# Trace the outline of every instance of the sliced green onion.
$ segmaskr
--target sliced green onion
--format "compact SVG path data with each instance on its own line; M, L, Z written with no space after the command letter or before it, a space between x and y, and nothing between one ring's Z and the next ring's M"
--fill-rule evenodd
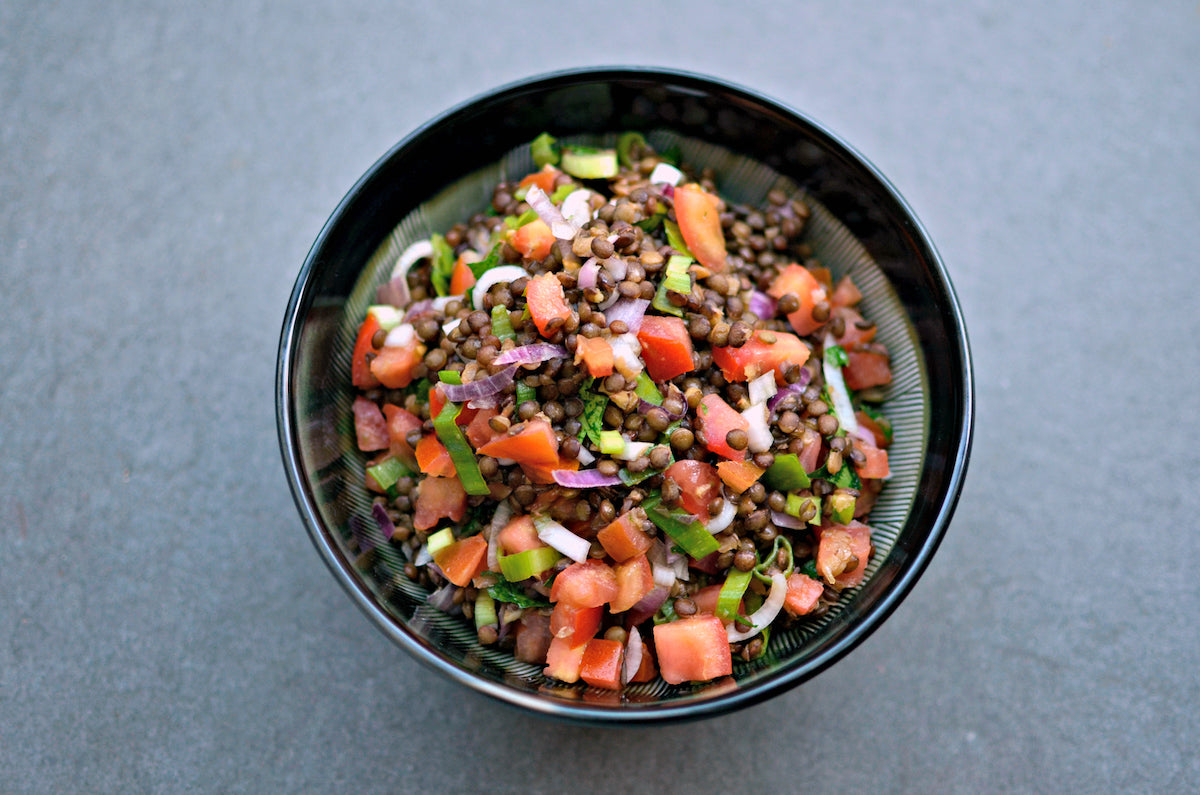
M460 406L448 401L434 420L435 433L447 450L453 462L459 479L467 494L476 495L490 495L490 489L480 472L475 455L461 430L455 422L460 410Z
M494 598L485 590L480 590L477 596L474 605L474 619L477 630L485 626L498 624Z
M814 496L801 496L794 493L789 493L786 498L785 513L798 518L802 515L806 504L811 503L814 507L814 512L813 517L808 520L808 524L819 525L821 521L821 499Z
M682 318L684 314L682 307L676 306L669 300L666 280L660 283L652 302L652 307L660 312L674 315Z
M562 556L558 551L551 547L547 546L532 549L510 555L500 557L499 562L501 573L508 582L519 582L538 575L554 566Z
M550 195L550 201L556 205L560 205L570 194L579 189L578 185L572 182L566 182L556 188Z
M692 257L692 252L688 249L677 223L665 218L663 222L664 227L670 247L674 249L682 255Z
M496 337L502 341L509 339L515 339L515 331L512 325L508 311L505 306L498 304L491 309L491 320L492 332Z
M562 149L560 164L562 170L574 177L582 179L604 179L616 176L619 170L616 150L610 149L598 149L590 147L577 146Z
M669 513L660 507L660 498L655 496L643 501L642 505L651 521L661 530L674 540L690 557L699 560L718 550L720 545L700 521L694 519L688 514L679 514Z
M688 269L693 261L690 256L672 255L668 262L664 282L667 290L683 294L690 294L692 289L692 282Z
M843 524L849 523L853 518L854 510L856 502L855 498L850 492L838 490L828 497L831 510L831 517L836 523Z
M557 145L557 139L547 133L543 132L534 139L531 144L531 153L534 163L540 168L548 164L557 164L559 160L559 153Z
M435 556L455 542L455 538L451 528L444 528L428 537L427 544L428 550L431 556Z
M733 568L724 583L721 587L715 612L716 616L724 621L732 621L737 614L738 608L749 584L753 577L753 570L743 571Z
M373 466L367 468L367 472L385 492L391 493L394 489L396 481L408 473L407 469L399 459L392 457L384 460Z
M536 400L536 390L532 387L528 386L524 381L518 381L516 385L516 393L515 395L517 407L527 401Z
M663 401L663 397L660 391L646 372L643 370L639 375L634 391L638 397L650 403L661 406Z
M438 377L441 383L452 385L461 385L461 374L459 371L449 370L443 370L438 372Z
M809 487L812 482L796 454L789 453L775 456L774 463L765 471L764 478L768 485L777 490L788 492Z
M618 430L604 430L599 433L599 440L598 445L601 453L607 455L614 455L623 451L625 447L625 440Z
M624 165L629 166L633 165L632 150L635 145L645 146L646 141L642 133L634 131L629 131L620 135L617 142L617 151L620 162Z
M508 229L516 229L529 223L538 218L537 212L531 209L518 216L505 216L504 223Z

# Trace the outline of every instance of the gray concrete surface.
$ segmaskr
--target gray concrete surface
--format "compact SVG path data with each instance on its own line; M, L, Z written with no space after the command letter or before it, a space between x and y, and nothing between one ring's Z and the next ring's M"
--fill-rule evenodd
M0 792L987 792L1183 792L1200 790L1198 498L1196 231L1200 226L1200 6L1195 2L792 3L789 10L671 2L619 11L594 4L23 2L0 2ZM475 697L418 666L369 625L324 569L295 514L276 448L272 395L275 348L287 294L310 243L345 190L385 149L429 116L499 83L558 67L604 63L639 63L695 69L758 88L814 115L870 156L908 198L938 243L955 279L974 345L979 414L973 462L954 525L928 572L892 619L849 657L805 686L758 707L709 721L648 731L565 728Z

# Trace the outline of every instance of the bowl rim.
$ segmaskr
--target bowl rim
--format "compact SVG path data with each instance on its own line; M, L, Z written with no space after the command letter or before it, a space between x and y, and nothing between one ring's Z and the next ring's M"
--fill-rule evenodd
M596 66L554 70L511 81L477 94L448 108L412 130L384 153L355 181L326 220L307 254L290 293L279 340L275 381L276 420L278 441L290 489L311 540L335 578L376 626L420 663L481 694L513 707L569 722L596 725L645 725L712 717L759 703L814 677L845 656L885 622L914 587L942 541L960 497L974 438L974 381L970 345L960 305L944 262L923 224L889 179L861 152L809 114L760 91L721 78L692 71L652 66ZM961 352L962 415L945 497L937 510L926 537L886 591L856 615L854 624L840 637L816 653L744 687L735 688L707 698L630 709L548 698L474 675L432 645L418 639L403 624L381 608L336 547L306 487L290 390L298 348L301 308L311 305L311 275L333 230L343 223L361 191L392 158L421 138L479 104L558 86L605 82L615 79L667 82L726 92L811 128L865 171L902 213L946 296L953 339Z

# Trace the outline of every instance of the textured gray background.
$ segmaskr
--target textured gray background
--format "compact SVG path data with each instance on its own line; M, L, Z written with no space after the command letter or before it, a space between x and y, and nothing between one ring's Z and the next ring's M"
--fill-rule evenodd
M0 792L589 791L1193 791L1200 789L1196 523L1198 332L1196 237L1200 222L1200 6L1195 2L810 3L732 13L730 3L662 3L619 12L607 4L152 2L0 2ZM276 445L272 392L276 339L294 276L325 218L362 171L422 120L495 85L549 69L600 63L642 63L699 70L759 89L810 113L861 149L899 186L938 243L957 286L974 348L979 403L974 455L956 519L929 571L890 621L836 667L772 702L705 722L651 730L586 730L535 719L468 693L414 663L370 625L331 578L306 537L286 486Z

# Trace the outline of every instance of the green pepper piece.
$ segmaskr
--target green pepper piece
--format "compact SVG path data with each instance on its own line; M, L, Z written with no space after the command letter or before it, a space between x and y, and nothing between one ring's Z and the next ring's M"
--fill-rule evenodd
M485 626L498 624L498 619L495 608L495 599L485 590L480 590L476 598L473 611L475 624L477 630Z
M427 542L427 547L431 556L435 555L455 542L455 538L451 528L443 528L443 529L429 536Z
M461 385L461 374L459 371L451 370L443 370L438 372L438 377L441 383L452 385Z
M741 571L733 567L719 593L715 615L726 622L732 621L737 614L738 607L753 576L753 570Z
M460 411L460 406L448 401L434 420L434 425L436 434L449 453L460 481L467 494L476 495L490 495L490 489L480 472L474 453L461 430L455 421Z
M508 311L505 306L498 304L491 309L491 321L492 331L495 336L502 341L509 339L515 339L515 331L512 325Z
M764 476L767 483L774 489L787 492L809 487L811 483L810 479L796 454L787 453L775 456L774 463L767 470Z
M663 397L660 391L647 373L643 370L639 375L634 391L638 397L650 403L661 406L663 401Z
M536 399L536 393L535 389L529 386L523 381L517 381L515 397L518 408L522 403Z
M854 496L850 492L841 490L837 490L829 497L829 501L831 510L831 517L835 523L846 524L852 520L856 501Z
M367 468L367 472L385 492L392 496L396 481L401 477L408 474L407 469L397 458L388 458L375 465Z

